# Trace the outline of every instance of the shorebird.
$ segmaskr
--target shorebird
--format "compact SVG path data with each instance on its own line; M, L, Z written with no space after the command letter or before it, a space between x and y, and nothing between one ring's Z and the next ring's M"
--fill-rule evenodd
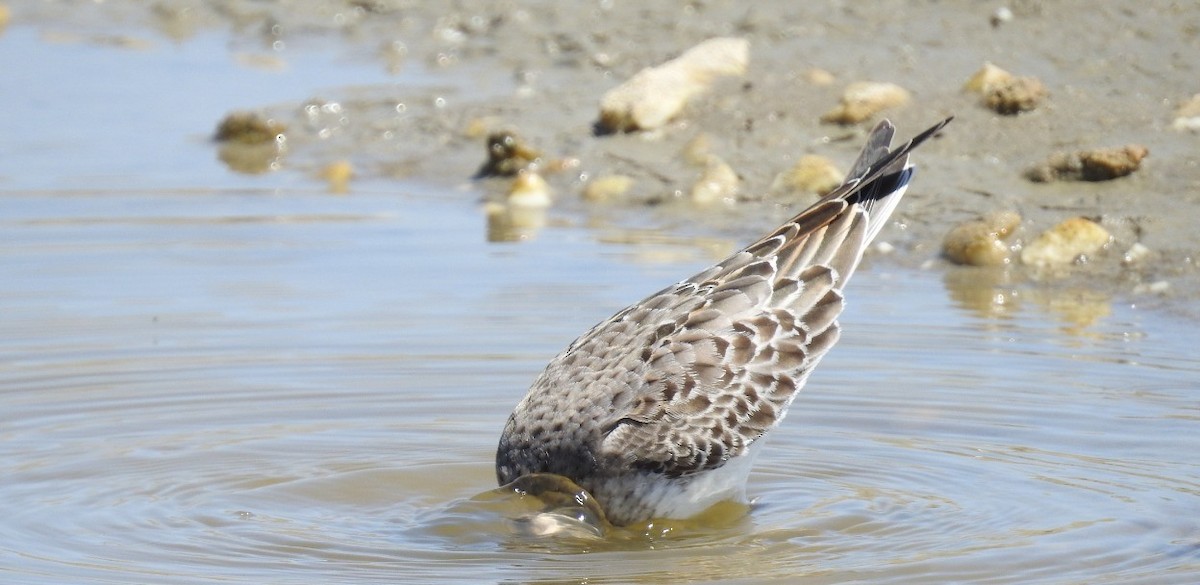
M711 267L637 302L586 332L550 362L509 417L498 445L495 470L501 486L533 473L552 473L570 478L594 497L611 523L622 526L655 518L689 518L724 500L743 501L750 468L765 435L782 421L788 408L814 368L840 337L838 318L844 307L843 291L868 246L886 224L914 174L908 153L951 121L946 119L890 151L895 126L885 119L874 128L843 184L773 231Z

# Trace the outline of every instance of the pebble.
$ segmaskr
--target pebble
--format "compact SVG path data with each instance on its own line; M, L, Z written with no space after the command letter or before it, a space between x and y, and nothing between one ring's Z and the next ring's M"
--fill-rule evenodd
M585 186L583 192L583 198L588 201L599 202L608 201L622 197L630 190L634 183L634 178L623 175L610 175L593 178Z
M842 184L845 176L829 158L817 155L805 155L800 158L791 169L779 174L772 183L770 189L771 193L806 193L818 195L825 195Z
M1020 224L1021 216L1014 211L1003 211L990 214L983 218L962 223L950 230L945 237L942 245L943 255L949 260L958 264L974 266L996 266L1010 264L1011 247L1005 242Z
M831 85L836 82L836 77L830 72L824 69L818 68L811 68L805 72L805 77L808 82L813 85L822 87Z
M989 62L985 62L981 69L971 76L964 85L963 90L969 92L976 93L983 95L993 88L1009 81L1013 78L1012 74L1005 70Z
M1080 217L1074 217L1066 220L1047 230L1025 246L1021 253L1021 261L1026 265L1041 266L1063 265L1086 261L1088 256L1101 250L1112 241L1112 235L1095 221Z
M689 164L696 166L702 166L706 164L712 152L712 139L708 134L702 132L695 136L685 144L682 150L682 158Z
M1176 117L1171 126L1176 130L1183 131L1200 132L1200 94L1196 94L1182 104L1176 111Z
M998 27L1012 21L1014 17L1014 15L1011 9L1005 6L1001 6L994 11L989 19L991 26Z
M892 83L870 82L856 82L849 85L842 94L839 105L822 116L822 122L846 125L854 124L869 119L880 111L905 105L912 99L909 92L898 85Z
M601 133L629 132L661 128L676 116L692 98L709 90L714 80L719 77L744 75L748 63L749 41L739 38L714 38L701 43L671 61L640 71L624 83L606 93L601 99L598 129Z
M690 192L691 200L695 203L702 205L708 205L719 202L728 205L735 203L740 180L736 172L717 155L709 155L705 168L701 176L693 186Z
M1149 248L1139 242L1132 245L1125 253L1122 261L1126 264L1134 264L1140 262L1150 255L1151 252Z

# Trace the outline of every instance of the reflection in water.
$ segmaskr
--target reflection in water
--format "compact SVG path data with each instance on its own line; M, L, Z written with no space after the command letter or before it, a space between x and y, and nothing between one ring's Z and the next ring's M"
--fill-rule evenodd
M217 148L218 158L229 169L235 172L250 175L261 174L278 170L281 166L281 160L285 150L279 142L272 141L261 143L223 142Z
M943 276L943 284L951 300L959 307L968 310L985 319L996 319L1010 317L1018 310L1022 295L1018 291L1011 271L1006 267L970 267L948 266Z
M532 206L503 203L489 202L484 205L484 210L487 219L486 226L486 241L491 242L517 242L533 239L541 229L545 227L547 219L547 206Z
M943 277L943 284L951 300L959 306L986 320L1012 319L1023 306L1033 305L1060 324L1063 332L1073 335L1086 335L1089 329L1112 314L1112 295L1101 290L1058 285L1052 282L1031 283L1020 277L1010 266L998 267L949 267Z

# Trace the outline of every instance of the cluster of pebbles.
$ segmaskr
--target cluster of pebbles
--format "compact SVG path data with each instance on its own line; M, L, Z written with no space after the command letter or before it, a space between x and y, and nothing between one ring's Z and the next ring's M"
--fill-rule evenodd
M1006 209L960 223L947 233L942 244L943 257L957 264L984 267L1008 266L1016 263L1039 270L1083 264L1114 245L1117 239L1102 225L1102 218L1068 217L1030 238L1021 233L1022 218L1016 210ZM1127 176L1138 170L1149 152L1145 146L1131 144L1121 147L1108 147L1050 154L1045 161L1025 170L1024 177L1035 184L1061 181L1108 181ZM1016 76L987 62L964 86L965 91L981 95L981 104L1003 115L1016 115L1038 108L1050 93L1038 78ZM1134 262L1144 257L1149 250L1136 241L1125 255L1125 262Z
M744 39L718 38L697 45L677 58L642 70L601 97L596 135L659 131L683 114L689 101L708 92L717 78L743 75L748 64L749 46ZM1095 218L1069 217L1031 238L1023 237L1020 213L1004 209L953 227L943 240L943 256L954 263L973 266L1006 266L1015 263L1039 268L1080 264L1113 245L1115 239ZM491 134L487 140L487 159L479 175L513 177L504 202L488 206L489 217L512 233L507 239L526 238L545 222L541 211L553 202L549 184L539 176L549 167L539 151L525 144L510 130ZM1136 171L1149 152L1144 146L1131 145L1051 155L1046 162L1025 172L1032 182L1115 180ZM988 62L964 84L964 91L980 95L980 105L1007 117L1037 109L1050 96L1043 83L1035 77L1016 76ZM730 164L712 151L707 135L700 134L685 146L682 157L698 170L691 188L682 191L690 202L699 206L730 206L738 201L741 180ZM847 84L836 105L820 117L824 124L853 125L872 120L885 111L907 105L912 99L910 92L895 83L863 81ZM823 195L839 185L845 176L829 158L811 154L800 157L792 167L779 173L771 185L770 193ZM590 202L619 199L635 185L635 178L618 174L596 176L583 186L583 197ZM833 83L831 74L815 70L808 76L819 83Z

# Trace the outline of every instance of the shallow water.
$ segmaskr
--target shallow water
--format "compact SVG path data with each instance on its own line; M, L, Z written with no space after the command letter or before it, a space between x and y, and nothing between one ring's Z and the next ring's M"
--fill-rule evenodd
M82 124L74 140L36 142L41 150L6 146L0 191L0 429L0 581L26 583L370 582L467 583L787 582L1192 583L1200 576L1200 419L1196 328L1166 314L1094 297L1083 312L1077 291L1006 293L1005 304L983 303L957 272L905 270L879 259L859 273L852 287L843 336L762 453L748 489L756 501L745 517L601 541L529 538L515 534L503 507L479 496L494 487L493 452L504 418L545 362L592 323L705 263L657 246L604 243L605 235L568 225L547 228L531 243L490 245L474 193L368 183L348 197L329 196L284 175L253 178L225 174L201 135L139 134L136 123L117 144L152 136L172 148L144 147L166 162L93 146L113 129ZM64 49L102 71L113 49L48 45L16 28L0 38L32 59L62 59ZM87 78L63 78L57 91L86 91ZM221 113L196 114L205 131ZM66 114L51 102L39 120ZM233 74L211 62L212 77ZM171 51L138 57L170 60Z

